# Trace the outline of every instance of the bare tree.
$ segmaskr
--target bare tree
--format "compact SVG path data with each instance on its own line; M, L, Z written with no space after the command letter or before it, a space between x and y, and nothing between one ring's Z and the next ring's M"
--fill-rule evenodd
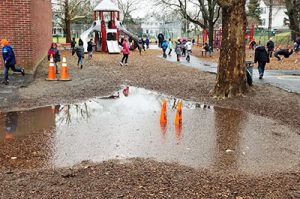
M123 23L126 24L135 22L133 20L132 13L139 9L138 5L139 6L141 2L140 0L115 0L120 10L123 15Z
M66 42L69 43L71 42L71 23L73 23L83 19L92 14L84 11L90 10L88 9L84 9L90 7L90 0L57 0L51 3L55 4L54 5L54 13L55 15L58 19L57 23L62 27L66 35Z
M214 95L221 98L226 97L230 97L239 95L247 91L246 77L245 58L245 42L244 38L247 24L245 6L246 0L218 0L218 4L222 7L222 28L223 32L222 43L220 54L217 77L217 82L214 89Z
M209 31L209 42L210 46L213 46L213 41L214 27L219 17L220 12L220 8L217 4L217 0L156 0L156 5L159 6L164 5L181 13L182 17L195 24L200 26L203 29L208 29ZM191 12L188 8L191 6L195 8L195 12Z
M292 39L295 40L298 35L300 35L300 1L298 0L285 0L287 10L286 14L288 15L289 19L289 26L291 30L292 33L291 34Z

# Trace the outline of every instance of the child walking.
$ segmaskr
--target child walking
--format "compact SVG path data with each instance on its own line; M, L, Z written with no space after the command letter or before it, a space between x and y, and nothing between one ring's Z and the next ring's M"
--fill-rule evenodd
M173 44L171 38L169 38L169 40L168 47L169 51L168 55L171 56L172 48L173 48Z
M58 69L58 62L62 61L61 60L59 50L57 49L57 45L56 43L52 43L50 48L48 52L48 58L49 62L50 60L51 55L52 55L54 63L56 67L56 74L59 74Z
M78 57L78 67L80 64L80 69L84 68L83 67L84 61L84 51L83 42L80 38L79 43L79 47L78 45L75 49L76 54Z
M126 38L125 37L122 45L123 47L122 53L123 51L123 57L120 63L121 66L123 66L123 62L125 61L125 66L128 66L128 60L130 52L129 45Z

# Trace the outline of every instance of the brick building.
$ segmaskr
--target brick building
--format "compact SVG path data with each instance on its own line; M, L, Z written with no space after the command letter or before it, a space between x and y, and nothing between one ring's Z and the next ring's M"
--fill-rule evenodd
M51 0L0 0L0 39L8 39L10 43L13 47L16 55L17 61L17 65L24 67L28 70L34 71L40 62L46 55L51 43L52 39L52 19ZM3 67L3 60L1 56L0 62L0 66Z

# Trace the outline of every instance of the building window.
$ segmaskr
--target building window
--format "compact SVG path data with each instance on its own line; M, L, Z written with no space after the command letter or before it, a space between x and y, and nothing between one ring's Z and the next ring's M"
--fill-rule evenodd
M260 8L261 10L261 14L266 14L266 7L262 7Z

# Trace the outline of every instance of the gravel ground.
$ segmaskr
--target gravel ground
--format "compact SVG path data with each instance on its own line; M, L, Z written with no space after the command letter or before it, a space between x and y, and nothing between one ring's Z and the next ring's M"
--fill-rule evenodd
M114 161L102 163L98 165L92 165L85 163L74 168L66 168L58 170L30 170L21 171L14 167L9 171L0 171L0 198L135 198L265 198L300 198L300 172L271 174L257 177L238 175L234 173L226 173L219 171L196 170L174 164L159 163L149 160L133 160L132 162L122 163ZM232 99L217 100L213 98L209 94L215 83L215 75L202 72L196 69L180 66L176 63L171 63L158 57L160 51L146 51L140 56L136 53L132 53L129 59L129 66L121 67L118 63L122 55L96 54L92 60L87 60L83 70L78 69L76 62L76 57L72 57L69 52L64 52L67 57L70 74L73 80L68 82L49 82L45 81L47 70L48 61L44 61L40 66L33 82L27 83L5 97L4 102L0 106L1 111L25 109L48 105L75 102L98 96L104 96L113 93L123 85L129 85L157 91L185 99L248 112L270 118L282 124L290 126L296 133L300 134L300 98L298 94L290 93L268 85L256 85L250 88L246 95Z
M149 160L134 159L124 162L111 161L96 165L91 164L86 162L73 168L66 169L28 172L14 172L0 173L0 197L3 198L215 198L255 199L260 198L272 199L276 198L280 199L299 198L300 196L299 188L300 173L280 174L258 177L244 176L233 174L227 174L202 170L200 171L174 164L159 163Z

